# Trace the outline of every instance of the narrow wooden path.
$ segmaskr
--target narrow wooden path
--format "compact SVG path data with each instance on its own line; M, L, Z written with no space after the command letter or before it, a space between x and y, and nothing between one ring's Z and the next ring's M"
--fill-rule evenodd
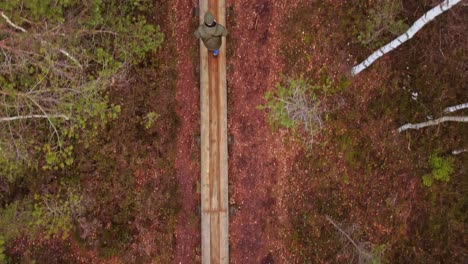
M201 219L202 264L208 264L229 263L228 214L228 167L227 122L226 75L226 40L223 36L223 42L219 56L215 59L200 40L200 87L201 119ZM213 13L218 23L225 25L225 0L199 0L200 14L200 23L203 23L204 14L208 11Z

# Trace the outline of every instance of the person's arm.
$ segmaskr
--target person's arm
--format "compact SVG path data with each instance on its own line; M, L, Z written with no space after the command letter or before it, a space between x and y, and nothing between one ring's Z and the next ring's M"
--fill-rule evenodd
M215 34L215 36L219 37L222 36L227 36L228 34L228 33L227 29L223 26L219 24L218 23L217 28Z
M194 33L195 37L198 39L200 39L201 36L198 27L197 29Z

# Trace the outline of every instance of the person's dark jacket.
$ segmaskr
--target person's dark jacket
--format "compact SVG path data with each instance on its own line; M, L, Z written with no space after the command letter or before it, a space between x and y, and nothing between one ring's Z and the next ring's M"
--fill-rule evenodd
M215 23L216 24L210 27L208 26L204 23L204 24L200 25L194 34L199 39L201 38L208 50L213 51L219 49L222 43L221 37L223 36L227 36L228 32L225 27L219 24Z

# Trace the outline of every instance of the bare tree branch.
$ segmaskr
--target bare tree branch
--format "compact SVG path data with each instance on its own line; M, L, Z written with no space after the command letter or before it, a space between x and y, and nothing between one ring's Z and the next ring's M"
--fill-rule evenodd
M326 216L326 219L339 231L354 245L356 249L360 251L361 249L353 239L337 225L329 216Z
M32 97L28 96L26 97L33 102L40 110L45 116L49 122L54 131L54 133L57 137L57 141L60 148L61 147L61 143L60 134L59 134L57 129L51 120L49 115L45 112L42 106L35 100Z
M10 18L5 15L3 11L1 11L0 14L6 21L9 25L16 29L21 31L25 33L28 32L25 29L13 23L10 19Z
M445 110L444 108L444 113L450 113L467 108L468 108L468 103L464 103L462 104L457 105L449 107L448 106Z
M103 30L86 30L82 29L77 32L79 34L108 34L115 35L115 36L119 35L119 34L113 31Z
M380 263L380 256L378 255L374 255L372 249L373 251L373 245L369 242L364 242L364 243L357 241L353 240L350 234L349 234L342 228L332 219L328 216L325 217L346 239L343 239L342 242L343 244L346 240L353 244L354 248L355 247L358 258L358 263L362 264L379 263ZM351 259L354 259L354 255L353 258ZM365 248L370 248L368 249Z
M465 148L461 149L453 150L452 153L454 155L458 155L465 152L468 152L468 148Z
M83 68L82 66L76 58L75 58L66 51L63 49L59 49L60 52L66 56L81 68Z
M404 125L399 128L398 127L398 132L402 132L409 129L418 129L430 126L437 125L444 122L468 122L468 116L445 116L434 120L432 120L425 122L414 124L409 123Z
M44 118L60 118L65 120L69 120L70 119L68 116L60 114L56 115L27 115L8 117L4 117L0 118L0 122L5 122L19 120L25 119Z
M17 145L15 137L14 138L13 133L10 123L8 123L8 128L11 140L13 144L17 156L23 158L23 156L20 150L19 149L18 145Z
M24 33L28 32L23 28L15 24L5 15L3 11L1 11L0 14L6 21L8 24L16 29L21 31ZM70 53L63 49L59 49L59 52L65 55L77 65L81 68L83 68L82 66L77 59L70 54ZM10 49L14 51L19 51L4 45L2 47L6 49ZM104 32L108 33L110 32L106 31Z

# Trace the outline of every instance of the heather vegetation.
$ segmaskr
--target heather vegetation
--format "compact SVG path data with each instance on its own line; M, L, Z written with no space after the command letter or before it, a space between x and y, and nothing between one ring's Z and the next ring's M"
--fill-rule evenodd
M332 4L325 1L300 1L299 7L283 23L283 37L289 41L283 43L282 54L286 65L285 76L306 76L310 83L321 83L325 71L336 88L342 80L348 80L347 85L333 93L325 93L327 86L319 85L320 97L316 93L302 92L300 102L292 112L290 101L296 98L298 84L306 83L300 79L278 84L276 88L265 95L266 103L263 109L267 111L270 122L290 132L290 136L301 142L315 140L313 145L303 145L302 152L292 165L291 191L298 194L288 202L290 220L293 226L289 249L296 255L298 263L334 262L339 263L462 263L468 254L463 245L466 222L466 154L453 155L451 151L467 145L465 123L452 123L400 133L397 129L406 123L437 118L445 107L466 102L467 59L464 24L466 19L461 8L437 19L425 28L414 38L359 75L350 77L349 68L355 63L369 55L373 50L405 31L409 22L414 21L432 6L423 1L350 1ZM296 133L298 127L309 128L311 121L303 116L312 116L317 128L313 134Z
M232 263L336 263L464 263L468 258L466 245L468 168L468 125L460 122L445 122L417 129L399 130L404 125L437 120L443 116L468 116L466 105L449 112L444 108L467 103L468 56L466 3L455 7L432 21L412 38L353 77L350 69L380 47L406 31L410 25L440 1L410 0L309 1L242 0L228 2L227 75L229 152L230 254ZM0 263L199 263L201 254L198 235L200 230L199 181L200 163L197 79L199 74L198 40L191 37L199 22L196 11L185 1L145 0L0 0Z

